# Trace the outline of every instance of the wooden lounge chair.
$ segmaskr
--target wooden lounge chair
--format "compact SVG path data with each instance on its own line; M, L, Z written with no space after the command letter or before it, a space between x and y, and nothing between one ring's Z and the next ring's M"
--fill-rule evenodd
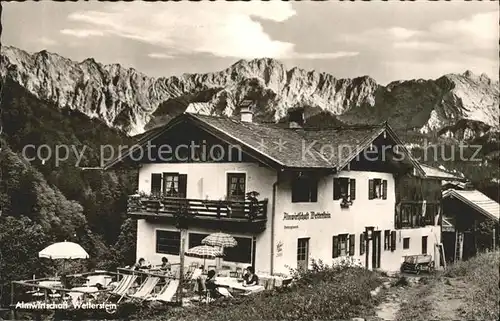
M173 299L176 293L179 286L179 280L175 279L173 280L172 280L167 284L163 288L158 295L149 298L148 300L167 302L172 302Z
M120 302L127 293L131 286L133 285L137 278L137 275L133 275L127 274L122 279L116 287L110 293L110 295L106 301L107 301L113 296L120 296L120 299L117 301Z
M127 297L129 297L135 299L140 299L145 300L150 294L154 289L160 280L160 277L147 277L146 279L141 285L137 291L137 292Z

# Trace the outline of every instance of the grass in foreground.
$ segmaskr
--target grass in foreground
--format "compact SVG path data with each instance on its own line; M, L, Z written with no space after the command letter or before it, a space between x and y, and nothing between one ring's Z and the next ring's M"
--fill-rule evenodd
M373 310L373 301L369 292L381 283L378 274L358 268L331 268L320 264L312 271L300 274L301 279L293 287L263 292L252 296L227 300L221 300L208 305L203 304L188 308L170 308L163 311L144 311L135 315L138 320L214 320L218 321L227 320L300 320L345 319L366 314Z
M405 295L407 301L402 304L396 319L400 321L429 320L437 319L442 320L499 320L499 280L500 252L481 254L467 261L458 262L452 265L443 273L426 278L425 283L413 288L409 288Z
M499 291L500 279L499 275L500 259L500 252L498 252L485 253L467 261L459 262L446 271L445 276L462 279L466 285L466 299L463 309L466 319L471 320L499 320L499 308L500 289Z

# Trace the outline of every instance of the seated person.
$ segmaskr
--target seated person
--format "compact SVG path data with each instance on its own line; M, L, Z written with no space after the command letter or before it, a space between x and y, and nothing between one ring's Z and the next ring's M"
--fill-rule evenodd
M205 290L209 292L212 299L216 299L222 297L232 297L231 293L225 288L224 287L220 287L215 283L215 279L216 273L214 270L210 270L207 274L207 278L205 280Z
M258 276L254 274L254 270L252 266L248 266L246 270L248 272L244 275L243 280L244 278L243 286L253 286L258 285L259 281Z
M205 280L205 289L210 292L211 297L214 298L218 297L217 286L215 283L215 277L216 273L214 270L210 270L207 274L207 278Z
M160 265L160 269L163 270L167 271L171 271L171 264L169 263L167 258L165 257L163 257L162 260L162 264Z
M135 264L133 268L135 270L148 269L151 267L147 265L146 266L146 262L144 258L140 258L136 264Z

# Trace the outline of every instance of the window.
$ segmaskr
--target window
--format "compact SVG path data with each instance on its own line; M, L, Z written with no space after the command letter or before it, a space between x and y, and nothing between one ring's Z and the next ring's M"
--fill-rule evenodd
M428 238L427 236L423 236L422 239L422 244L421 242L422 250L422 254L427 254L427 244Z
M439 204L428 203L427 202L426 207L425 215L423 219L425 225L434 225L435 216L439 213Z
M403 249L409 249L410 245L410 238L408 237L404 238L403 239Z
M342 234L342 235L333 236L332 253L332 257L334 258L342 256L348 256L346 255L352 256L354 255L355 243L355 235Z
M232 248L224 248L224 261L233 262L252 264L252 239L245 237L234 237L237 242L237 246ZM198 233L189 233L188 247L190 248L201 245L202 240L210 234Z
M334 178L333 185L334 183L333 192L333 199L336 200L343 199L352 200L350 201L355 200L355 196L356 188L355 179L343 178Z
M369 199L387 199L387 180L377 179L370 179L369 182Z
M425 216L423 212L424 207L422 201L403 201L401 204L397 204L395 212L395 225L396 229L407 228L423 227L427 225L434 225L435 216L439 213L440 209L440 205L437 203L427 203L425 207Z
M177 173L164 173L164 192L166 196L177 196L179 192L179 174Z
M392 231L391 234L391 251L395 251L396 249L396 231Z
M204 238L208 236L208 234L198 233L189 233L188 238L188 248L190 248L201 245L203 244L201 243Z
M162 185L161 187L162 179L162 174L158 173L155 173L151 174L151 195L160 195L162 190Z
M187 183L187 174L171 173L163 173L163 193L168 197L186 197Z
M241 201L245 200L246 194L246 173L227 173L227 196L229 200Z
M387 251L391 249L391 234L390 230L385 230L384 233L384 250Z
M361 233L360 236L360 255L361 255L365 254L366 246L366 244L365 233Z
M224 248L224 261L243 263L252 264L252 260L253 242L252 238L244 237L234 237L237 242L237 246L232 248Z
M156 253L176 255L179 255L180 251L180 232L173 231L169 231L157 230L156 233Z
M293 179L292 184L292 202L317 202L317 192L318 182L316 178L311 175L301 173Z

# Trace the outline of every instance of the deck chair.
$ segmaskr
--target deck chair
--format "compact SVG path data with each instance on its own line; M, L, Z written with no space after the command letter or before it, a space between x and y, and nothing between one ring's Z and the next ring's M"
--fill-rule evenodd
M179 286L179 280L175 279L171 280L168 284L167 283L157 296L149 298L148 300L153 300L165 302L171 302L177 291Z
M117 301L120 302L126 294L127 292L137 279L137 275L133 275L127 274L129 275L125 275L117 286L117 287L113 289L110 293L110 295L106 301L106 302L113 296L120 296L120 299Z
M141 285L137 291L137 292L129 296L131 298L140 299L145 300L150 294L154 289L160 280L160 278L158 277L147 277L146 279Z
M196 269L196 267L194 266L189 266L185 272L184 273L184 278L185 280L189 280L191 279L193 274Z

